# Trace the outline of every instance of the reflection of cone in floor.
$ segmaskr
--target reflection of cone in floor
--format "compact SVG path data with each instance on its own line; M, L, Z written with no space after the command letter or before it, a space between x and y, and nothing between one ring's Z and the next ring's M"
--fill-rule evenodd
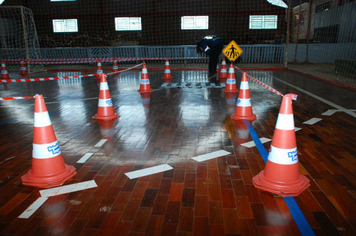
M236 107L235 114L232 115L232 119L236 120L243 119L244 119L252 121L256 120L256 116L253 114L252 107L251 99L248 81L246 72L244 72L242 78L240 86L240 91L238 97L236 101Z
M163 79L165 83L170 83L172 79L171 71L170 68L168 59L166 59L165 66L164 74Z
M118 64L116 56L113 60L113 72L118 72L119 71L118 68Z
M103 139L110 139L114 136L115 132L114 127L114 122L117 120L113 119L110 119L112 120L97 120L98 124L99 125L101 134Z
M309 179L299 173L297 147L293 115L292 100L293 94L288 94L283 97L272 141L271 148L265 168L265 169L253 178L253 184L257 188L283 196L298 196L303 191L310 186Z
M246 143L248 141L250 134L249 136L249 132L245 123L243 120L233 120L235 126L235 130L238 138L239 138L240 143Z
M119 115L115 113L110 93L105 74L101 74L100 88L98 105L98 109L97 113L93 118L93 119L100 120L106 120L115 119L120 116Z
M22 60L21 59L20 66L20 75L22 76L26 76L27 74L26 66L24 61Z
M74 167L65 164L63 160L59 145L57 141L47 109L42 95L35 95L34 122L33 141L32 164L32 168L26 174L21 177L23 186L24 185L32 186L42 188L48 188L62 185L66 181L75 175L76 171Z
M228 77L226 81L226 86L224 90L225 93L231 92L235 93L238 92L236 85L235 73L233 64L231 62L229 69Z
M7 68L6 67L5 63L2 59L1 66L1 79L5 80L6 79L10 79Z
M148 93L152 92L148 75L147 68L145 63L143 63L142 74L141 73L140 89L137 91L140 93Z
M145 108L149 108L150 104L151 93L141 93L141 95L140 93L143 105Z
M230 107L228 108L235 108L235 102L237 93L228 92L230 93L225 93L226 97L226 101L228 106Z
M98 74L96 77L96 79L100 80L101 79L101 75L103 72L101 61L102 60L97 60L97 70L96 74Z

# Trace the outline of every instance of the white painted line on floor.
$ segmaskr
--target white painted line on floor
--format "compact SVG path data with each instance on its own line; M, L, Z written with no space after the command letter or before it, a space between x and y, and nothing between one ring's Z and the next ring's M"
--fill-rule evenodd
M330 116L339 111L340 110L332 109L331 110L327 110L327 111L321 114L322 115L326 116Z
M198 162L201 162L216 158L221 156L225 156L226 155L231 154L231 153L224 150L219 150L214 152L201 155L191 158L192 159Z
M24 219L28 219L35 211L39 209L48 198L44 197L40 197L28 207L18 218Z
M303 128L295 127L295 132L296 132L302 129Z
M81 159L76 162L78 163L84 163L94 154L92 153L86 153Z
M143 169L130 172L125 173L125 174L128 178L133 179L137 178L154 174L166 171L173 169L174 168L167 164L163 164L161 165L155 166Z
M263 74L265 74L280 82L298 90L322 102L323 102L328 105L346 113L356 118L356 116L355 112L352 112L355 110L349 110L336 104L331 102L316 95L298 87L293 85L278 78L269 74L265 73Z
M94 180L89 180L91 181L87 181L74 184L67 185L59 187L42 190L39 191L42 197L50 197L54 196L78 191L93 188L98 186Z
M307 121L303 122L303 124L307 124L312 125L322 120L321 118L313 118Z
M93 147L100 147L109 139L102 139Z
M251 142L247 142L240 145L248 148L250 148L256 146L254 142L255 141L249 141ZM272 141L270 140L272 139L261 137L263 138L260 138L261 143L264 143Z

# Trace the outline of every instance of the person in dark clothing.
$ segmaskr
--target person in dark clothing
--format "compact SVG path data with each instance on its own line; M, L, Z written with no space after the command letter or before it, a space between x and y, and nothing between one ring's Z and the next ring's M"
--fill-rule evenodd
M221 54L224 44L224 43L222 39L218 37L213 35L205 36L197 45L197 46L196 50L198 54L203 52L209 55L209 71L208 78L209 82L218 82L216 77L216 70L220 54Z

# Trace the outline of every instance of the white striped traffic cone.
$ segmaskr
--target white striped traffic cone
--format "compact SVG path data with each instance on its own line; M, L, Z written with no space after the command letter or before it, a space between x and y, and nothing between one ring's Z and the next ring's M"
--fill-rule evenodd
M152 92L148 75L147 68L145 63L143 63L142 73L141 74L140 89L137 91L140 93L145 93Z
M118 64L116 56L113 61L113 72L118 72L119 71L118 68Z
M221 65L220 74L219 79L223 81L228 78L228 76L226 64L225 58L223 58Z
M303 191L310 186L309 179L299 173L297 148L292 105L292 98L296 95L292 94L286 94L283 98L278 117L275 130L272 141L271 147L265 169L253 178L253 185L257 188L283 196L298 196Z
M32 168L26 174L21 177L23 186L24 185L32 186L42 188L49 188L61 185L76 174L75 168L64 163L60 149L53 128L44 100L42 95L35 95L34 122L33 141L32 164Z
M6 66L4 61L2 59L1 66L1 79L7 80L5 79L10 79Z
M236 88L236 83L234 67L232 63L231 62L229 69L228 77L226 81L226 86L224 90L225 93L237 93L238 91L237 86Z
M169 62L167 57L165 64L164 76L163 77L164 82L169 82L173 79L172 78Z
M232 119L236 120L243 119L244 119L252 121L256 120L256 115L253 114L249 86L246 72L244 72L242 78L240 86L240 90L236 104L235 114L232 115Z
M100 73L101 78L100 83L100 88L98 105L98 109L97 113L93 118L93 119L100 120L108 120L115 119L120 116L119 115L115 113L109 89L107 82L106 75L102 73L101 75Z
M20 66L20 75L22 76L26 76L27 74L26 66L24 61L22 60L21 59Z
M101 61L102 60L97 60L97 72L95 73L99 74L95 77L98 79L101 79L101 75L103 72Z

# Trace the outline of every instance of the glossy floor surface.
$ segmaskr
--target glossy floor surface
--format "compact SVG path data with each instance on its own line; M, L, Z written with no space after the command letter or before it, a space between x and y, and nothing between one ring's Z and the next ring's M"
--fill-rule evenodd
M192 86L179 88L172 86L162 88L163 71L148 71L152 90L150 97L139 96L140 71L129 71L114 77L108 76L108 83L115 110L120 116L109 131L91 118L97 112L99 85L95 78L90 78L37 82L0 84L0 97L43 95L61 150L63 158L67 164L75 166L78 174L63 184L66 185L94 179L99 187L51 197L28 219L17 218L40 196L38 188L21 185L21 178L31 167L32 154L34 99L0 101L0 235L213 235L300 235L300 231L282 197L256 189L252 183L252 177L264 169L265 165L257 148L248 148L240 145L252 140L246 129L236 125L230 117L235 111L234 96L226 95L221 88L200 87L195 84L206 80L206 71L173 71L174 82L192 82ZM288 71L247 71L253 76L284 94L297 93L299 98L293 104L295 126L302 129L296 132L300 173L310 179L311 186L295 199L305 218L316 235L356 235L356 158L356 121L355 117L356 101L356 92L325 83ZM249 81L253 110L258 119L251 124L258 136L272 139L282 98L254 82ZM170 164L172 170L136 179L129 179L124 173L161 164ZM192 157L212 152L225 149L231 154L203 162L195 162ZM87 153L94 153L83 165L76 162ZM77 72L64 72L45 76L77 75ZM313 118L323 119L312 125L302 123ZM100 147L93 147L103 138L109 139ZM236 72L237 84L239 88L241 73ZM329 110L338 110L327 116L321 114ZM266 142L263 147L269 151L270 142Z

